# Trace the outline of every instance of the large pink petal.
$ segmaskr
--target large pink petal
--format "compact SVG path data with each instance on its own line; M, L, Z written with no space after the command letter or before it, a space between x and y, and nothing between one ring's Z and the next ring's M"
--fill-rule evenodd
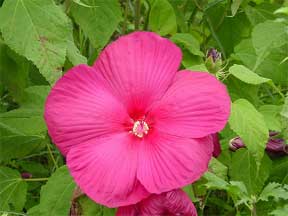
M138 168L137 173L137 177L147 190L152 193L159 193L182 187L195 181L208 169L208 164L212 156L213 146L212 140L210 136L194 139L179 137L156 132L156 131L150 132L154 134L148 135L140 146Z
M154 127L163 132L179 136L197 138L205 136L222 130L227 122L230 114L230 99L225 86L212 75L204 72L200 72L180 71L176 76L175 80L161 100L161 101L154 103L150 113L150 117L154 123Z
M195 207L185 192L180 189L176 189L165 193L159 194L154 194L143 200L135 205L125 206L119 208L116 214L118 216L173 216L177 215L188 216L197 216L197 212Z
M167 39L163 38L152 32L135 32L121 37L106 47L96 62L93 67L102 74L116 96L117 94L127 106L130 116L136 118L145 113L147 107L155 100L161 97L171 83L180 64L182 55L180 49L174 44Z
M138 144L133 136L127 133L120 133L109 137L101 138L92 142L74 147L68 152L67 159L67 164L71 174L76 182L84 193L85 193L92 199L98 203L111 207L115 207L133 204L148 196L149 194L136 178L138 155Z
M47 99L45 107L45 118L48 128L49 133L53 141L64 155L66 155L70 148L101 136L117 132L124 130L123 123L129 119L128 114L124 107L103 85L103 81L94 69L85 65L80 65L73 68L64 75L54 86Z

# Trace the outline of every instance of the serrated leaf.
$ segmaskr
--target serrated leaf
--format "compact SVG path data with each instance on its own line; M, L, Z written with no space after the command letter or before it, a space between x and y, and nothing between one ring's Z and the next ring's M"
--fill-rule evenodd
M28 210L27 215L30 216L39 216L40 214L40 204L39 204L35 206L34 206Z
M270 196L271 197L277 202L279 199L283 199L288 200L288 190L282 185L278 183L272 182L270 182L263 190L260 195L258 199L264 201L268 201Z
M73 192L75 188L75 184L66 166L61 166L63 167L58 168L55 173L51 176L46 184L41 188L40 199L40 211L42 216L64 215L68 215L70 209L72 196Z
M171 37L171 40L175 43L179 45L181 45L185 48L189 50L191 54L192 54L203 57L204 55L200 50L200 44L198 40L192 35L187 33L177 33Z
M61 68L65 61L67 42L70 31L68 19L67 17L59 7L55 5L54 1L48 0L6 0L1 9L0 18L1 22L0 26L4 40L13 50L30 60L37 66L42 74L50 83L54 83L62 74Z
M282 7L278 9L275 11L274 10L274 14L284 14L288 15L288 6L286 7Z
M231 178L231 180L236 181L240 181L244 183L247 189L249 195L254 195L258 194L261 190L266 180L269 176L272 164L272 163L268 156L266 154L261 161L261 164L259 168L258 168L255 160L251 153L245 149L238 149L232 156L232 161L231 166L229 170L229 174Z
M15 99L18 102L22 99L24 90L27 84L28 80L28 75L30 67L30 63L24 58L18 55L14 52L6 45L4 43L0 42L0 85L6 86L9 91L9 92Z
M246 67L242 65L240 65L234 64L233 66L229 68L229 70L230 74L231 74L242 81L249 84L258 85L263 83L270 82L271 80L260 76L252 71Z
M251 103L244 99L239 99L234 101L232 105L231 115L230 116L229 123L231 128L235 133L239 135L246 145L248 150L252 153L256 160L257 164L259 164L264 154L264 150L269 136L267 127L263 117L255 108Z
M0 150L1 148L0 155L0 162L3 161L8 161L9 159L16 158L20 158L25 156L37 149L41 146L44 139L44 137L37 136L17 135L11 135L9 136L4 136L0 138Z
M0 167L0 210L3 211L8 211L12 210L13 211L22 212L22 208L23 208L26 201L27 186L26 182L22 181L20 174L18 171L7 167Z
M275 181L279 183L286 184L288 184L288 174L287 170L288 164L288 157L281 157L273 160L273 164L271 172L270 181Z
M218 160L217 159L213 157L210 161L209 164L209 170L216 174L219 177L225 180L227 178L227 174L228 168Z
M272 79L275 84L282 84L286 85L288 81L288 76L287 72L288 62L284 62L280 64L287 55L287 54L285 50L285 44L284 46L279 48L273 49L272 50L269 54L261 63L256 70L253 70L257 58L251 39L245 39L240 42L235 48L235 55L233 55L234 58L243 62L243 64L256 73L264 77Z
M255 26L252 32L252 40L255 51L257 55L257 59L255 64L253 70L256 70L258 67L270 53L272 49L281 47L282 46L287 43L288 31L288 27L283 23L270 21L266 21L266 22L258 24L259 25Z
M207 181L208 182L204 185L209 189L214 189L223 190L227 190L229 184L224 180L215 174L211 172L206 172L204 175L204 177Z
M231 9L232 17L233 15L234 17L237 12L243 0L233 0L233 1L231 5Z
M153 31L158 33L161 35L165 35L172 34L176 33L177 29L177 27L176 16L173 8L170 3L166 0L154 0L152 4L151 9L149 15L149 28Z
M258 108L259 111L263 116L267 126L269 129L270 130L277 131L281 131L282 130L282 126L280 112L282 108L282 106L274 105L264 105Z
M288 208L288 204L282 207L278 207L275 211L274 209L269 215L280 216L287 216Z
M82 3L91 6L89 7L84 7L80 5L73 2L71 9L72 15L75 19L76 23L81 27L84 32L88 37L92 45L96 48L103 48L109 40L113 33L116 29L118 24L122 19L121 14L121 9L118 1L116 0L102 1L104 0L81 0Z
M251 199L248 195L247 189L243 183L243 182L234 181L230 181L230 183L227 182L222 179L213 173L209 172L204 173L204 177L207 181L208 182L204 185L209 189L215 190L225 190L232 198L236 206L237 206L243 203L247 204L247 203L251 201Z
M0 114L0 131L1 135L0 140L0 161L7 160L14 158L22 157L26 155L39 148L43 147L43 142L45 141L46 133L46 126L44 121L43 114L44 102L50 88L47 86L34 86L25 89L25 96L23 101L21 104L19 109L12 110L8 112Z
M234 201L236 207L237 206L242 204L246 204L246 205L251 202L251 197L249 197L246 187L243 182L235 181L230 181L230 185L228 187L228 192L232 197Z
M78 204L79 203L81 211L81 215L84 216L88 216L93 215L98 216L102 216L102 206L97 204L86 196L83 196L77 199Z
M81 54L77 46L75 45L72 32L71 33L68 39L67 50L67 57L71 63L75 66L81 64L87 64L87 58Z
M246 15L250 22L253 26L266 21L269 20L275 19L275 15L273 13L276 8L277 10L277 6L273 4L265 3L264 4L258 5L255 7L248 5L244 8L244 11Z
M116 209L106 207L98 204L93 201L86 196L82 196L76 200L78 202L80 206L81 212L80 211L81 216L92 216L90 215L99 216L114 216L116 212Z

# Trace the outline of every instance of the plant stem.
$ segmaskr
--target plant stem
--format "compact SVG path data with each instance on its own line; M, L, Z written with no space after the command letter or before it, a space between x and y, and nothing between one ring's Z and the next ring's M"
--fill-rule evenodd
M27 182L31 181L29 182L40 181L46 181L49 179L47 178L29 178L31 179L27 178L29 179L22 179L22 181L29 181Z
M257 216L256 208L256 204L253 202L252 206L253 205L251 212L251 215L253 216Z
M139 30L140 19L141 5L141 0L136 0L135 9L135 30Z
M124 18L122 29L122 34L124 35L126 33L127 25L128 9L129 7L129 2L128 1L130 0L126 0L125 3Z
M284 95L278 88L274 83L272 80L271 83L268 84L270 84L272 88L274 88L275 91L280 95L283 100L285 100L285 96Z
M58 168L58 165L54 157L50 147L49 144L50 143L45 144L47 145L47 148L51 159L55 167Z
M209 16L207 14L206 19L206 20L208 24L210 30L213 38L214 38L218 45L221 50L221 52L225 61L226 57L226 56L224 48L217 35L213 27L213 25Z

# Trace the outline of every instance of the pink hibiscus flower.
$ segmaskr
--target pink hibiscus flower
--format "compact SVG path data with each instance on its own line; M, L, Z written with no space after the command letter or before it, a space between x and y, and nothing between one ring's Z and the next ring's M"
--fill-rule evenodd
M118 208L116 215L117 216L173 216L177 215L186 216L197 216L197 212L193 204L189 198L186 193L179 189L171 191L167 192L158 195L154 194L134 205L126 206Z
M188 184L198 179L206 170L213 151L213 143L209 134L217 132L225 126L230 112L230 99L224 85L213 76L205 72L177 71L181 61L181 52L179 48L167 39L150 32L136 32L120 38L106 47L92 67L81 65L74 67L63 76L54 86L46 101L45 116L50 136L67 160L69 170L82 191L95 201L110 207L134 204L153 193L159 194Z

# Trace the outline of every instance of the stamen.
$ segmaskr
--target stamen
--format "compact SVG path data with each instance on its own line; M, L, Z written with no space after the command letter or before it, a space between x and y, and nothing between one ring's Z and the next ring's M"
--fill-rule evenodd
M132 133L136 136L140 138L143 138L145 134L146 135L147 135L149 130L149 126L148 125L145 121L141 120L137 121L136 122L135 120L134 125L132 129Z

